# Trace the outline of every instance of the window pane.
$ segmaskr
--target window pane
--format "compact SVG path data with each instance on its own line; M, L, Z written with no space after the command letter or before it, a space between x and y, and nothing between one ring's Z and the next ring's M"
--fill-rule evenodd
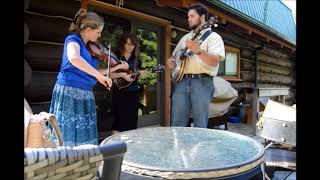
M230 52L226 52L225 67L225 75L237 75L237 54L235 53Z

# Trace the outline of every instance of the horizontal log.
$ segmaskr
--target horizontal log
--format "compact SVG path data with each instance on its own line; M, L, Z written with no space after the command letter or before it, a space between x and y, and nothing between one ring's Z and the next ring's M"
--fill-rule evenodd
M290 68L294 68L293 67L295 63L293 60L280 58L279 57L277 58L274 57L264 53L260 51L257 54L257 58L259 62L263 62L269 64L279 66ZM241 49L240 57L242 58L249 59L253 61L254 61L254 55L253 51L246 49Z
M242 36L231 31L225 30L221 28L215 28L214 30L221 36L224 41L226 41L237 44L244 47L251 49L255 49L253 48L260 46L260 42L259 41L249 40L246 36Z
M291 72L292 71L288 68L285 68L278 66L268 64L259 62L258 65L258 72L274 74L290 76ZM241 58L240 61L241 65L240 69L242 70L240 71L253 71L255 70L255 66L254 61Z
M261 52L268 54L271 56L285 59L290 59L292 55L292 54L287 53L284 49L276 49L276 47L272 46L265 46L265 47Z
M241 49L240 53L240 57L242 57L248 59L254 60L254 54L252 50L247 49L243 48L244 49Z
M42 41L47 41L52 42L63 43L65 38L69 34L68 29L71 22L72 21L63 18L55 17L49 17L41 15L36 14L28 13L25 12L25 20L29 27L30 34L29 39L29 40Z
M181 28L188 29L188 24L186 16L186 12L169 7L161 7L157 6L157 2L153 1L139 0L135 0L133 1L127 1L125 2L123 7L129 9L143 13L163 19L171 22L172 25L177 26ZM103 1L111 4L115 4L115 0L103 0Z
M287 52L289 51L288 50L283 48L280 48L272 44L267 42L264 41L267 39L261 38L256 38L261 36L259 36L255 37L253 32L251 35L244 35L240 33L238 32L240 31L235 31L231 29L227 28L227 30L226 31L222 31L221 34L223 39L230 39L234 42L238 44L239 43L243 45L244 46L250 47L253 51L257 46L258 48L261 44L265 44L264 48L260 51L262 52L270 55L271 56L280 58L289 59L293 56L292 51ZM229 32L233 33L231 34L227 33Z
M291 81L292 83L292 78L289 76L278 75L266 73L260 73L259 71L258 76L258 83L266 83L275 84L290 85ZM240 72L241 78L243 81L252 82L254 81L254 72L246 71L242 71L244 72Z
M25 59L24 61L24 87L27 87L29 85L32 78L32 70L27 61Z
M271 57L270 58L276 59L280 59L285 61L294 62L295 58L293 57L283 56L285 55L281 56L276 56L273 54L267 51L261 50L263 51L258 51L258 54L262 54L266 55ZM254 57L254 55L253 50L248 49L244 48L242 49L241 50L241 57L250 58L248 59L253 59Z
M253 56L253 50L261 45L261 42L256 40L257 39L253 39L247 38L250 36L245 36L238 34L234 32L226 31L218 28L214 30L221 35L222 39L227 43L224 44L234 44L234 46L240 46L242 50L243 49L246 49L247 51L245 53L248 51L251 51L250 55ZM258 52L260 53L261 52L269 55L275 58L287 59L291 59L291 55L285 51L283 53L281 49L276 50L271 47L267 46L264 46L266 47L262 50Z
M246 82L242 81L243 82L231 82L232 87L238 90L244 88L252 88L254 87L254 83L250 82ZM258 86L258 87L263 88L286 88L290 87L288 85L274 84L263 83L259 83Z
M61 60L63 52L63 44L56 44L41 42L29 42L24 48L24 57L29 60L28 61L28 62L34 71L58 71L60 67L61 63Z
M73 19L75 15L80 8L81 7L81 3L80 1L72 0L45 0L47 1L39 0L32 0L29 7L29 11L32 11L44 14L56 16L64 16Z
M30 83L28 87L25 89L24 94L25 97L28 102L32 102L47 101L51 100L51 97L54 86L56 81L57 73L55 72L34 71L33 71L32 74L32 78Z
M27 43L29 39L29 28L27 24L26 23L25 21L24 24L24 44L28 44Z
M275 58L262 53L258 53L257 57L258 61L265 62L267 63L281 66L291 68L293 67L293 64L294 62L287 59Z

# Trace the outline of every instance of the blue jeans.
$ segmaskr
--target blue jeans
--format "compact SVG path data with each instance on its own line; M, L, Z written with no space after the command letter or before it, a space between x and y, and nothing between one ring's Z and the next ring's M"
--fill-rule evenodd
M208 121L208 117L209 105L212 99L214 91L213 77L207 77L205 78L197 78L193 79L189 78L184 78L179 82L175 86L174 93L173 91L171 102L171 126L179 126L184 127L188 126L190 111L191 109L193 119L194 127L207 128Z

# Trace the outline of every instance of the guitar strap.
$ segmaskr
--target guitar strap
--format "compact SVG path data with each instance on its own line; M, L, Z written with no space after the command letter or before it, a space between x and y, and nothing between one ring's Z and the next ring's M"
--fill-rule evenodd
M199 41L199 42L201 46L202 42L204 42L208 36L212 33L211 29L210 29L206 31L202 36Z

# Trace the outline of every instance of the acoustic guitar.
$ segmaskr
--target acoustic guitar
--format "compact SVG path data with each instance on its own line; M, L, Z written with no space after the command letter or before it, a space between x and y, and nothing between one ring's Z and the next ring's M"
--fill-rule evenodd
M188 48L186 47L184 48L179 50L174 54L173 58L175 61L175 68L171 70L171 78L176 82L177 82L181 81L185 73L185 69L187 61L190 55L187 54ZM213 16L215 17L210 17L210 18L202 27L197 30L191 39L193 42L200 34L200 33L202 30L212 26L213 24L216 28L216 24L218 20L217 16Z

